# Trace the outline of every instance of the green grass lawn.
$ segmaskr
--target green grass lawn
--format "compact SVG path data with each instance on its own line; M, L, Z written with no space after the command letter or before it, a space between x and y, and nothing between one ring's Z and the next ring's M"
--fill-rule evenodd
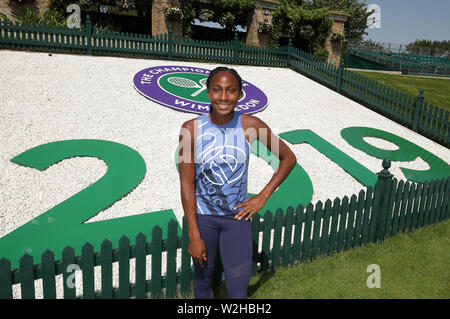
M429 299L450 299L450 219L443 222L410 232L391 237L380 243L376 244L372 243L326 257L322 257L306 263L300 263L286 268L282 267L265 274L259 274L251 279L249 289L249 298L268 299L303 299L318 298L322 299L347 298L382 298L393 299L400 298ZM368 265L377 264L380 268L380 288L367 288L368 276L373 275L373 271L367 272ZM225 289L223 285L220 290L219 297L226 297ZM192 293L186 298L194 298Z
M446 110L450 111L450 79L433 78L410 76L406 76L373 72L353 71L367 78L378 81L382 84L390 87L414 97L418 95L421 88L425 89L424 90L425 101Z

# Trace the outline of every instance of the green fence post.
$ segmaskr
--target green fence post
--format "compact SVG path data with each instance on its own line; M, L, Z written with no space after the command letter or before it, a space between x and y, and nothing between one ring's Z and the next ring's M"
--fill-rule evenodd
M392 186L392 181L393 175L389 171L391 164L391 159L385 158L382 163L383 169L381 172L377 173L378 179L375 185L374 194L374 205L372 210L372 214L370 223L369 240L372 242L377 242L383 240L385 235L385 232L387 216L392 212L389 206L390 199Z
M172 25L169 25L168 28L168 60L173 60L173 34Z
M87 43L87 48L88 52L87 53L88 55L92 55L92 29L90 17L91 16L87 15L86 20L86 24L85 29L86 27Z
M291 65L292 61L291 62L292 48L292 38L289 38L287 54L287 67L289 67L290 69Z
M416 132L418 132L418 124L420 120L420 117L423 105L424 99L424 94L423 96L424 90L425 89L420 89L419 94L414 101L414 113L412 121L412 130Z
M12 284L13 280L11 270L11 264L9 260L5 258L1 258L0 261L0 299L13 299Z
M338 68L338 72L337 83L337 93L341 93L342 82L342 78L344 69L344 60L342 57L340 60L340 64Z
M236 32L233 41L233 62L235 65L239 64L239 42L238 35Z

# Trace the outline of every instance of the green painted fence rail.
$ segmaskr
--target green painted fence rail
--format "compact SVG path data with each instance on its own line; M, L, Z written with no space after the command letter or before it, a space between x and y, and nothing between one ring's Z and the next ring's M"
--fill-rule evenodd
M292 46L291 41L287 46L280 48L264 48L247 46L239 42L237 35L232 41L220 42L193 40L175 37L170 26L168 34L154 36L112 32L91 27L89 15L84 26L72 29L14 23L0 20L0 48L73 53L78 54L118 56L187 61L192 60L207 62L290 68L326 86L423 135L445 146L450 148L449 125L449 112L425 102L422 89L417 97L412 97L345 69L343 63L338 68Z
M390 161L385 159L374 188L370 187L350 197L337 198L332 202L328 199L324 204L320 201L314 206L310 203L306 207L288 208L285 212L280 209L274 214L268 210L263 216L257 214L252 217L253 253L252 275L280 267L310 261L321 256L327 256L372 242L377 243L391 236L424 227L450 218L450 178L422 183L412 183L396 179L389 173ZM20 284L21 298L36 299L35 281L42 280L42 296L46 299L57 299L56 276L63 275L63 292L59 292L63 298L108 298L173 298L181 294L185 295L191 292L193 281L193 269L187 249L189 243L186 222L183 217L182 236L177 236L178 223L172 219L168 225L167 238L162 239L162 229L156 226L151 232L150 240L140 232L132 246L127 236L121 238L117 249L112 249L112 243L106 238L97 253L89 242L84 245L80 256L75 256L72 248L68 246L63 250L62 259L55 262L53 252L47 251L42 254L41 263L36 263L30 255L24 254L17 269L11 269L9 261L5 258L0 259L0 298L13 299L13 285ZM222 281L222 269L219 257L215 272L215 285ZM82 271L82 281L78 284L81 294L76 294L76 278L73 274L74 268ZM100 289L96 289L94 267L100 267L101 277ZM118 285L113 286L113 263L118 263ZM135 281L130 283L130 273L134 269ZM149 260L151 264L149 280L147 271ZM130 268L130 260L134 260L134 268ZM163 254L166 265L163 274Z

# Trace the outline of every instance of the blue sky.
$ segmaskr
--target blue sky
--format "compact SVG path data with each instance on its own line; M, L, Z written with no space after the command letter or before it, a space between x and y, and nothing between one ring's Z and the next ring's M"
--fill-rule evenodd
M430 0L426 1L420 0L366 0L366 4L376 4L380 6L381 12L381 28L377 28L367 29L368 35L364 38L379 42L401 44L407 44L413 42L417 39L437 40L439 41L446 40L450 40L450 0Z

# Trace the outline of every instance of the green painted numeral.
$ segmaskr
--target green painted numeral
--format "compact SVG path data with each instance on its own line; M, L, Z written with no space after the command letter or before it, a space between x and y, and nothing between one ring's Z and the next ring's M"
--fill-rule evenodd
M42 253L47 249L54 251L56 259L60 259L62 251L66 245L73 246L76 254L80 254L82 245L89 241L98 251L102 241L106 238L112 241L115 249L120 237L124 235L133 240L140 231L148 235L156 224L162 228L165 236L165 227L171 218L177 220L171 209L90 223L83 223L125 196L141 183L146 173L146 165L139 153L127 146L118 143L107 141L85 139L87 140L73 140L59 141L41 145L26 151L15 157L11 161L19 165L34 168L43 171L52 165L69 158L78 156L99 158L105 162L108 168L104 176L93 184L0 239L0 248L1 256L10 259L12 267L17 267L19 258L26 252L33 256L35 260L39 260Z
M295 130L282 133L279 136L292 144L296 144L307 143L313 147L342 168L360 183L366 187L375 185L377 178L376 174L375 174L355 160L334 146L312 131L308 129L306 130Z
M349 144L371 156L381 159L388 158L392 161L397 161L404 162L413 161L420 157L431 167L427 170L417 170L405 168L401 169L406 178L410 181L421 183L432 180L446 178L450 175L450 166L444 161L438 157L419 146L397 135L378 129L367 127L349 127L341 130L341 135ZM382 139L393 143L400 148L396 150L384 150L369 144L364 139L364 137L373 137Z
M311 201L313 194L313 185L306 171L297 163L294 168L286 179L270 197L263 208L257 213L263 217L265 212L269 209L274 216L277 210L281 209L285 212L290 205L295 209L301 204L304 208ZM275 170L278 168L280 160L270 152L263 144L256 140L251 146L251 152L267 162ZM249 193L249 197L254 196L254 194ZM249 178L253 178L250 175Z

